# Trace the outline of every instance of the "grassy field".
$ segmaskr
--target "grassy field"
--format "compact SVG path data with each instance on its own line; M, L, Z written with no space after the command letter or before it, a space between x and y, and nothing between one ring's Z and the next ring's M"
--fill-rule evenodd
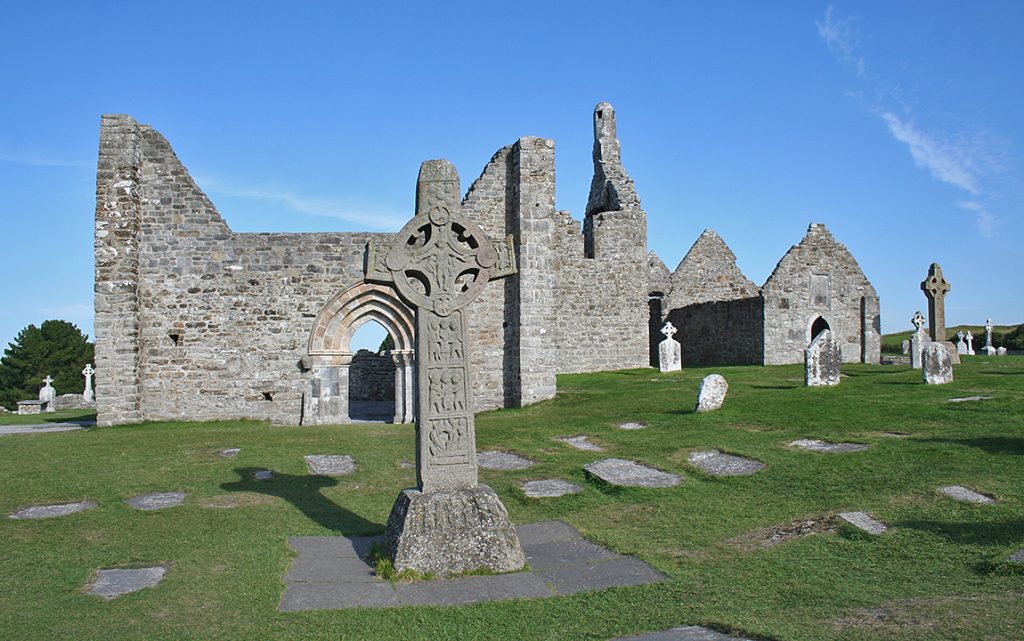
M1024 568L1004 562L1009 553L1024 547L1024 358L966 357L948 386L924 386L918 372L902 366L844 365L844 380L838 388L804 388L801 366L694 368L667 375L645 370L559 377L559 398L523 409L488 412L478 416L478 447L514 451L537 461L531 469L515 472L481 471L481 480L498 491L516 523L563 518L597 543L643 559L670 577L665 583L555 598L457 607L279 613L277 608L291 556L285 540L293 536L380 533L398 491L413 484L415 472L398 464L413 457L412 426L364 425L289 428L253 423L154 423L62 433L0 437L0 513L31 505L92 498L100 508L67 517L38 521L0 520L0 638L7 640L391 640L430 639L600 640L687 624L701 624L774 640L1020 640L1024 626ZM684 476L683 484L666 490L610 489L586 480L580 467L603 456L629 457ZM875 538L846 526L768 546L760 544L759 530L850 510L867 510L892 528ZM82 592L94 568L169 563L163 584L107 602ZM689 451L713 448L754 458L768 465L753 477L710 478L687 463ZM714 370L731 383L726 406L713 414L692 413L698 382ZM353 454L360 470L350 477L331 479L306 474L304 454ZM582 494L557 499L527 500L519 487L525 479L564 478L587 488ZM152 513L132 510L122 500L139 492L187 490L186 505ZM790 448L787 443L800 437L870 444L865 452L827 455ZM937 487L959 483L999 499L992 506L961 503L939 494ZM607 452L578 452L552 438L587 434ZM981 402L949 403L951 396L993 395ZM260 467L276 470L272 481L249 480ZM618 430L623 421L646 421L643 431ZM232 495L241 508L205 507ZM225 447L243 448L234 460L215 455Z
M65 409L49 413L45 413L25 415L19 415L15 413L6 413L0 414L0 425L24 425L54 423L76 421L93 421L97 418L95 410L89 409Z

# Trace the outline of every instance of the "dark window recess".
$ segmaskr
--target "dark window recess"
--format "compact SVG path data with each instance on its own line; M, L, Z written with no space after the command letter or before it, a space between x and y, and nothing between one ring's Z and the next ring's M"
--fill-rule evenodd
M268 401L273 401L273 397L274 393L273 391L265 391L261 394L263 395L263 400Z
M172 344L179 347L183 345L183 333L168 333L168 337Z

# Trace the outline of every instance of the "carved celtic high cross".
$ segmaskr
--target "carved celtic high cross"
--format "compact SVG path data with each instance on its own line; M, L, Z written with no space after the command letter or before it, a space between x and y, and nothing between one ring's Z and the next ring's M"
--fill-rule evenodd
M929 328L932 340L937 341L942 341L946 340L944 310L944 297L951 290L951 286L943 276L942 269L938 263L932 263L927 276L920 286L928 299L929 319Z
M464 308L477 297L489 281L516 273L514 251L511 236L500 242L491 241L475 223L460 214L459 181L455 168L446 160L432 160L421 165L417 186L416 216L403 227L388 247L384 244L370 245L366 274L368 280L392 284L417 313L418 412L416 421L417 441L417 484L421 491L477 487L478 482L474 420Z

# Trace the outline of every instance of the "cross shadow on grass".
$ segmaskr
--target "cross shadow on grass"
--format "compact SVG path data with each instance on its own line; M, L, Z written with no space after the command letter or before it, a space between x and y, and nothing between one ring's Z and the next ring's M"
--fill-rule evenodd
M926 520L912 520L896 523L895 527L914 529L940 536L955 544L1003 546L1020 541L1024 530L1024 519L1002 521L956 522L930 521Z
M959 439L952 439L934 438L922 439L923 442L929 442L948 443L961 445L978 448L992 454L1006 454L1024 456L1024 438L1020 437L979 437Z
M265 480L255 480L254 475L260 468L235 468L241 480L222 484L221 488L230 492L250 492L264 494L283 499L297 508L306 516L323 527L347 535L373 535L384 531L384 525L367 520L326 498L320 491L324 488L337 485L337 480L326 476L316 475L294 475L284 474L274 471L272 478Z

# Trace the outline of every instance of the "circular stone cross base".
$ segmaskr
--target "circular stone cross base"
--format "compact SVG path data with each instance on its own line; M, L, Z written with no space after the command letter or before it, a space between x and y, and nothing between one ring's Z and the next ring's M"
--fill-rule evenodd
M403 489L393 507L386 528L384 546L397 571L410 570L444 576L486 568L499 573L520 570L526 562L517 534L504 506L492 489L483 484L471 489L444 490L424 493L416 489Z

